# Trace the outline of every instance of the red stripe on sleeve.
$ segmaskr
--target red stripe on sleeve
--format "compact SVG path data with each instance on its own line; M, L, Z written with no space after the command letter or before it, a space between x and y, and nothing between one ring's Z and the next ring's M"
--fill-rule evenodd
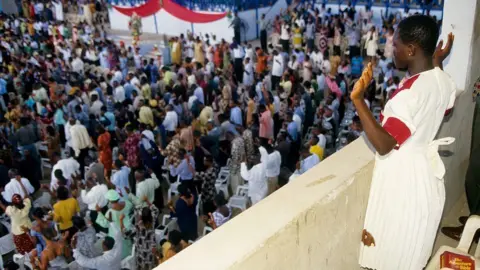
M393 117L389 117L383 127L397 142L397 143L400 147L411 135L411 132L409 128L402 121L397 118Z
M450 108L446 110L444 115L447 116L451 114L453 110L453 108Z

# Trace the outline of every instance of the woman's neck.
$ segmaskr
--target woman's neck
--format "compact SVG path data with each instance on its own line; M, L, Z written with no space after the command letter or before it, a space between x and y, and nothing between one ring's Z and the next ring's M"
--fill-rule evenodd
M423 59L418 61L414 61L411 65L410 64L408 70L409 76L412 76L417 74L428 70L433 69L433 62L432 57L426 57Z

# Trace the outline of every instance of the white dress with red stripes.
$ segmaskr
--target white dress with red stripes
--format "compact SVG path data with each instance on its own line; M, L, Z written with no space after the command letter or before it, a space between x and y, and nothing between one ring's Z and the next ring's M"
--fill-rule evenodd
M443 179L445 167L438 153L438 146L452 143L454 138L435 139L445 114L454 105L456 88L450 76L437 67L405 79L387 102L383 113L382 126L397 142L397 146L389 154L382 156L377 154L369 198L364 227L374 238L375 246L365 246L361 243L359 262L362 267L380 270L418 270L423 268L431 254L445 202L445 189Z

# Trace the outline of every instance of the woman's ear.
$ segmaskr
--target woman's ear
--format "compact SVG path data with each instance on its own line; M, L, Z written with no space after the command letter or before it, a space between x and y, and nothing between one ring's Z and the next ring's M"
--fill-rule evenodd
M416 48L413 44L409 44L408 46L407 44L407 51L406 49L407 55L407 56L411 57L415 55L416 53Z

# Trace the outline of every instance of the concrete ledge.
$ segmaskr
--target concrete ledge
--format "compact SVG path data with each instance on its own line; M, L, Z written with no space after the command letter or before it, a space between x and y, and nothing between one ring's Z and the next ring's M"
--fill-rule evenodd
M309 171L259 203L233 219L163 264L156 268L161 270L214 269L277 269L357 269L357 261L360 238L369 192L374 156L361 138L325 160Z

